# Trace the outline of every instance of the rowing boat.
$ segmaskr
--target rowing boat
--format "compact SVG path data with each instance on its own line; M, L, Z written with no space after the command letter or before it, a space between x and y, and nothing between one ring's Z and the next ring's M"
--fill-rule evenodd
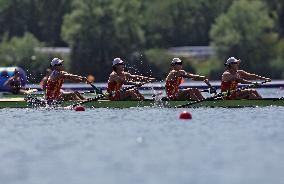
M191 101L156 101L152 100L138 101L117 101L101 100L96 101L92 101L83 105L89 108L119 108L142 107L159 107L172 108L181 105L189 103ZM225 100L219 99L204 101L200 103L194 104L189 107L223 107L228 108L251 107L256 107L279 106L284 106L284 98L266 98L258 100ZM0 108L31 108L40 105L30 103L26 101L22 98L8 98L4 99L0 99ZM65 107L72 106L78 102L72 101L66 101L56 105L61 107ZM44 106L41 103L40 106Z

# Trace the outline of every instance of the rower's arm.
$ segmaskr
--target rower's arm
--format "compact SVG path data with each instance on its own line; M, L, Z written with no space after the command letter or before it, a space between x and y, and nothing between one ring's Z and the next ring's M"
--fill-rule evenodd
M272 79L268 78L258 75L254 74L241 70L238 71L238 72L241 76L243 79L250 80L261 80L272 81L270 80Z
M212 86L209 81L205 76L195 75L197 74L186 73L185 76L186 78L190 78L195 81L203 81L207 84L209 88L212 88Z
M150 82L155 80L155 78L147 77L139 75L133 75L129 73L125 72L125 76L128 80L136 82Z
M11 77L2 85L9 88L13 88L16 87L11 84L14 79L15 78ZM20 87L22 87L21 80L20 82Z
M66 72L62 72L59 74L63 77L62 78L72 81L77 82L87 83L89 84L92 83L88 81L86 77L81 76L72 74Z
M48 78L46 77L44 77L40 82L40 87L44 90L46 90L47 82Z
M10 86L10 84L12 80L12 78L10 78L2 85L5 86Z
M126 73L124 74L125 78L121 77L117 75L112 76L110 80L113 81L115 81L121 83L125 85L137 85L137 83L132 81L129 81L128 79L128 75L127 77L128 73Z
M224 73L222 76L222 81L226 81L227 82L231 81L235 81L242 84L253 84L253 82L247 80L239 77L233 76L232 75L228 73Z

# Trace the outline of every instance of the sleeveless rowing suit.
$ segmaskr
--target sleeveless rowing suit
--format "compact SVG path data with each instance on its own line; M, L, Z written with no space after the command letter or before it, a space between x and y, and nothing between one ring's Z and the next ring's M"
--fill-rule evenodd
M176 100L179 90L179 87L182 82L183 78L184 77L178 77L174 80L167 80L166 83L165 87L166 89L167 97L171 100Z
M113 93L111 94L113 95L109 96L109 100L116 101L120 100L121 99L120 96L120 90L122 89L122 85L124 84L118 82L112 81L114 82L108 82L107 92L109 93Z
M64 79L62 78L56 78L55 80L51 80L51 76L59 74L56 72L58 71L53 71L47 81L46 90L46 99L49 100L59 100L60 94L61 96L61 91L60 91L62 86L64 82Z
M221 92L233 91L237 89L238 85L238 82L234 81L227 81L229 82L222 81L221 84ZM236 93L233 92L233 93L228 96L222 97L227 100L231 100L236 99Z

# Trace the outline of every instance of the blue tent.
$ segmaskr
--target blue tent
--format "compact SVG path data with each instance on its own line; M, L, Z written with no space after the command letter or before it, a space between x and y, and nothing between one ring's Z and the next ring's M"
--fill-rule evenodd
M22 84L23 86L26 85L27 81L27 77L26 73L22 68L18 67L0 67L0 91L6 91L5 87L3 86L6 81L11 77L14 75L15 71L16 70L20 72L21 80L22 80Z

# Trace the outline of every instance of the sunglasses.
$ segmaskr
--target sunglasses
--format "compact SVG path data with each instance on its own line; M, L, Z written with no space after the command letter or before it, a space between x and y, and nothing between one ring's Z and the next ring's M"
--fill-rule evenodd
M63 66L62 62L61 64L57 64L53 66Z
M171 64L171 66L177 66L175 65L179 66L183 65L182 62L177 63Z

